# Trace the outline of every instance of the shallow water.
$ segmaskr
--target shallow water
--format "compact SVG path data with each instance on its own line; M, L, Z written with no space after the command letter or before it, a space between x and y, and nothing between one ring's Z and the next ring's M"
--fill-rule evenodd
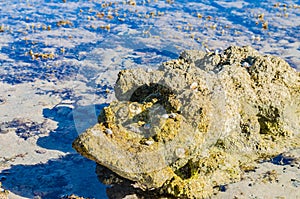
M20 1L14 0L8 1L0 0L0 80L6 89L0 88L0 106L10 105L25 110L25 106L35 106L38 102L28 100L25 104L14 100L9 104L9 95L15 95L21 99L25 98L39 99L46 96L45 102L51 101L52 107L40 106L40 113L27 112L23 114L8 108L1 110L0 121L5 121L8 128L15 128L15 133L18 139L24 139L19 132L24 132L24 123L16 126L14 118L29 119L43 131L42 119L54 121L59 126L43 137L38 133L27 138L44 149L62 152L62 157L58 159L61 164L67 164L69 169L60 168L60 163L47 162L44 166L50 171L54 170L55 177L65 176L62 184L40 184L36 177L47 175L47 171L35 174L34 169L40 170L40 165L21 166L21 159L20 164L13 162L9 172L14 174L6 176L3 186L19 196L30 197L41 194L47 198L70 193L75 193L82 196L100 198L105 197L105 187L97 182L93 169L94 163L84 159L80 159L87 168L79 171L84 174L89 168L91 172L79 177L93 188L100 187L97 191L89 191L80 186L71 173L79 170L77 162L79 157L70 146L73 139L86 128L96 122L97 114L103 105L113 99L113 86L119 70L137 67L156 68L161 62L178 57L180 52L185 49L213 50L220 48L224 49L230 45L250 45L261 52L272 54L282 57L294 68L300 70L300 1L286 1L280 4L273 1L241 1L237 2L219 1L156 0L138 1L66 0ZM32 175L32 180L15 183L19 175ZM33 89L23 93L17 89L24 84ZM40 114L39 120L34 119L33 114ZM72 103L60 103L70 99Z
M0 43L1 51L0 55L1 65L1 80L13 84L24 82L33 81L37 78L50 81L63 80L80 72L90 77L94 75L88 74L93 71L95 75L113 68L117 70L140 65L155 66L165 60L177 57L180 51L184 49L224 48L230 45L251 45L262 52L275 54L284 58L295 68L299 65L300 9L297 1L291 1L277 5L272 1L263 2L257 1L241 1L237 3L222 1L215 2L211 1L137 1L135 5L124 5L124 1L65 1L28 1L0 1L1 9L0 23L2 28ZM53 59L41 59L35 60L31 58L30 52L35 53L53 54ZM261 28L264 22L268 23L267 29ZM108 54L107 50L113 52Z

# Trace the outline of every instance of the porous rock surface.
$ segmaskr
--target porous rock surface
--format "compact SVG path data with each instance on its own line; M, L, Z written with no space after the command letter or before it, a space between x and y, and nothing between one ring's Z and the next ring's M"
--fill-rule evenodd
M117 100L104 109L99 116L99 123L88 129L74 141L73 146L79 153L105 167L122 177L135 182L140 188L148 190L156 189L161 193L170 194L177 197L198 198L206 198L214 193L214 187L232 182L239 181L241 172L253 169L258 160L270 158L291 149L300 147L300 74L280 58L269 55L262 55L251 47L239 47L233 46L220 53L207 53L199 51L183 51L178 59L165 62L156 70L133 69L120 71L115 87L115 92Z

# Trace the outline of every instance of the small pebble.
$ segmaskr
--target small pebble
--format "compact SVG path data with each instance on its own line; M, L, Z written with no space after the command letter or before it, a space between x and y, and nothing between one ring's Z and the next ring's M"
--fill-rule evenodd
M0 105L2 105L6 103L6 100L4 98L0 97Z
M297 188L300 187L300 180L295 179L291 179L292 185Z
M228 188L228 185L221 185L220 184L219 189L221 192L225 192Z
M39 149L35 150L36 153L41 154L45 154L46 152L47 151L42 149Z
M0 134L5 134L9 132L9 130L7 126L9 125L7 123L3 123L1 124L0 125Z

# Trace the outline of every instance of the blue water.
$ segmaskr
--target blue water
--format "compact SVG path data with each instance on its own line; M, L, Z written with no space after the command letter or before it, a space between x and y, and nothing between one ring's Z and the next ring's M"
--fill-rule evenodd
M156 68L161 62L176 58L183 49L206 49L225 48L231 45L250 45L262 52L282 56L293 68L300 69L300 1L287 1L276 6L274 1L201 1L190 1L184 0L166 1L162 0L136 1L136 5L131 5L125 1L110 1L68 0L44 0L10 1L0 0L0 81L13 85L24 83L33 83L39 80L61 84L67 81L77 80L79 76L96 95L105 97L107 89L113 91L113 86L105 74L111 71L137 67L145 67ZM47 183L31 187L25 184L34 184L34 181L21 180L17 183L18 174L27 175L32 175L31 170L40 170L41 165L28 167L16 164L11 170L16 174L7 177L4 186L20 196L31 197L34 191L46 189ZM75 132L76 128L72 118L66 115L56 116L63 111L56 109L44 109L44 117L58 121L60 125L56 132L52 132L52 137L39 140L38 145L53 150L47 143L51 141L59 140L59 136L67 131ZM105 187L99 183L99 190L89 194L85 191L78 192L78 184L69 189L79 195L98 198L107 197L105 193ZM63 179L61 183L51 185L52 192L43 197L54 198L66 193L62 187L68 184L69 177ZM71 133L54 149L66 152L72 151L70 144L78 133ZM66 163L71 168L77 168L77 163L73 161L75 155L70 155L62 158L61 162ZM74 96L63 94L67 91L59 91L64 98L81 99L80 93ZM49 170L59 167L59 163L49 162L45 167ZM94 163L81 158L82 164L89 168L93 168ZM91 170L92 180L84 183L97 186L96 178ZM104 77L100 83L93 80L103 73ZM262 23L268 21L268 29L262 29ZM46 175L48 171L38 173L35 177ZM259 14L264 14L263 21L258 18ZM54 55L50 58L41 58L42 54L47 56ZM59 25L60 20L67 23ZM21 125L18 132L23 132ZM41 92L36 94L50 94Z
M300 27L292 24L279 26L271 23L278 18L285 20L287 19L276 15L287 13L295 20L299 19L299 8L289 8L285 12L282 5L278 8L273 7L274 2L244 1L235 4L244 4L239 7L229 6L224 6L222 2L208 1L175 1L171 4L164 1L145 3L137 1L137 6L123 5L122 1L116 1L107 7L102 7L104 1L69 1L65 3L58 1L0 1L0 23L5 31L0 33L1 38L1 54L6 56L11 60L1 59L1 67L0 80L6 82L14 84L42 79L46 80L49 75L56 77L50 81L61 80L70 75L78 74L78 65L66 66L62 64L58 66L52 66L55 61L61 61L67 58L82 61L86 57L78 57L79 52L89 52L96 48L113 48L119 45L134 50L141 49L145 52L163 57L159 61L145 64L154 65L171 58L175 58L182 49L201 49L206 45L211 48L216 48L219 39L221 47L225 47L231 44L252 45L259 49L265 42L242 41L238 41L241 36L250 37L254 35L262 38L269 44L268 38L274 39L274 43L282 38L286 39L291 42L299 41ZM31 49L35 53L54 53L56 57L52 60L32 60L28 54ZM254 23L260 21L254 16L263 12L269 24L269 30L263 30L260 25ZM91 32L96 38L86 39L82 36L79 42L76 33L78 31ZM64 53L59 49L64 47L63 41L68 39L66 33L75 38L68 41L75 44L71 47L66 47ZM57 26L57 22L61 20L71 21L70 25ZM175 35L181 42L177 41L179 47L175 48L174 39L168 38ZM134 42L135 38L148 38L149 42ZM110 24L110 31L104 30L99 27ZM48 39L57 40L56 44L47 45ZM150 35L160 37L159 46L156 38L151 40ZM17 63L29 63L21 69ZM138 64L143 64L142 59L132 60ZM98 18L96 13L104 13L104 18ZM287 4L288 7L300 2L295 1ZM208 27L217 24L216 31ZM112 19L107 18L108 12L111 12ZM188 38L190 34L195 34L194 39ZM222 35L221 29L226 31L226 35ZM196 14L201 14L203 18L198 18ZM188 30L189 24L194 30ZM152 11L156 16L150 16ZM50 26L51 30L44 30ZM52 65L51 69L45 65ZM280 46L284 50L286 46ZM181 30L176 28L182 26ZM184 43L185 39L190 41ZM211 15L211 19L206 18ZM120 30L120 26L125 27ZM144 33L149 29L149 33ZM215 41L212 45L210 41ZM53 49L47 51L49 47ZM276 52L269 53L280 54ZM159 12L163 13L158 16Z

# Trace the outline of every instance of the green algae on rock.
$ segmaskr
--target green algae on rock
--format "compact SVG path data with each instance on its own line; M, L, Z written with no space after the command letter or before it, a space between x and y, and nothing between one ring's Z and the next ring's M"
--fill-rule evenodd
M120 71L115 87L115 92L117 100L104 109L99 117L99 123L82 134L74 141L73 146L79 153L116 173L122 177L137 182L140 188L147 189L157 189L161 193L170 194L177 197L204 198L211 196L214 192L214 187L240 180L241 173L255 167L256 161L269 158L291 149L300 147L300 74L280 58L269 55L262 55L251 47L239 47L233 46L220 53L206 53L199 51L184 51L178 59L163 63L157 70L149 71L141 69L133 69Z

